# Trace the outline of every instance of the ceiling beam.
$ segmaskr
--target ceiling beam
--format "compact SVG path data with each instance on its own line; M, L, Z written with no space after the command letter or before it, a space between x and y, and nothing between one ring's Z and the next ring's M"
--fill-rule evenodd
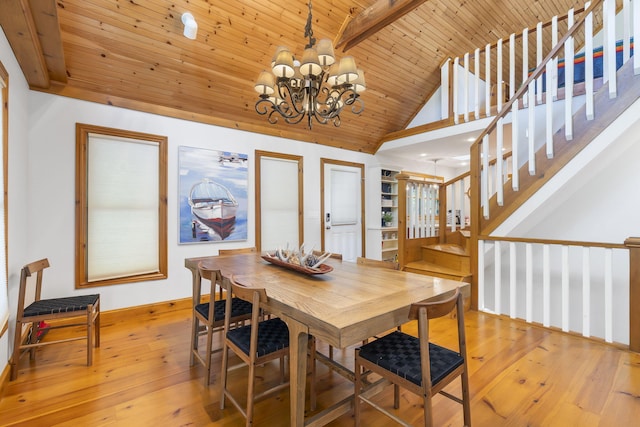
M60 28L57 13L58 7L55 0L29 0L32 12L33 19L36 27L49 75L51 80L63 83L67 83L67 75L63 48Z
M46 88L50 86L50 81L43 52L40 43L35 23L31 11L30 6L27 0L2 0L2 13L0 13L0 24L8 40L25 77L29 85L33 87Z
M380 30L426 2L428 0L377 0L374 4L366 9L350 21L336 45L337 49L341 48L346 51L363 41Z

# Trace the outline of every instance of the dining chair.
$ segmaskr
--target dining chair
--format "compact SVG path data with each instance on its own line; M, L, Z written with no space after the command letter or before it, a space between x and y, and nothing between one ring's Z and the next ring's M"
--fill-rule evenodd
M253 247L246 247L244 248L222 249L218 249L218 254L219 256L230 255L240 254L255 253L257 248ZM223 293L224 291L222 287L218 287L219 293L219 299L223 300Z
M409 320L418 320L418 338L396 330L355 350L355 369L354 406L355 425L359 427L361 420L361 402L367 403L400 424L406 426L410 425L377 403L372 402L370 394L379 391L378 385L386 380L423 398L424 426L433 426L432 396L439 393L463 405L464 426L471 426L471 422L464 318L463 299L459 287L452 294L436 301L415 303L410 306ZM454 308L457 312L457 324L458 346L457 351L429 342L429 320L448 315ZM461 380L461 398L442 390L459 376ZM399 409L399 395L397 387L394 391L394 408ZM372 373L378 374L381 379L372 383L366 382Z
M289 386L289 382L285 380L285 357L289 357L289 330L287 325L282 319L275 317L265 320L261 320L261 309L265 309L267 294L265 288L258 288L246 287L237 283L231 277L230 282L230 290L235 296L251 303L252 307L251 324L231 330L231 318L229 314L231 302L227 299L227 312L225 319L222 364L221 385L222 389L220 407L224 410L226 398L230 401L246 419L246 426L253 424L254 405L256 401L285 388ZM234 352L248 368L248 373L246 407L242 406L227 387L229 367L229 350ZM280 360L280 380L278 384L256 394L256 368L276 359ZM311 410L315 410L315 360L313 356L315 352L315 341L311 338L309 342L311 347L308 354L311 355L310 402Z
M219 249L218 254L221 255L229 255L238 254L251 253L255 253L257 248L253 247L247 247L245 248L223 249Z
M230 312L231 316L231 325L235 326L242 325L251 318L252 307L250 303L236 297L226 298L232 294L225 291L221 273L217 270L207 268L200 263L198 269L200 278L198 286L193 297L190 366L193 366L196 360L205 367L204 385L209 386L211 379L212 355L222 350L222 344L214 349L213 333L223 333L226 309L226 300L229 299L231 304ZM208 294L202 294L202 279L210 281L210 290ZM219 286L222 291L218 300L210 301L215 295L215 286ZM204 349L200 348L200 338L206 334L206 343Z
M18 372L18 363L24 351L29 351L31 361L35 360L35 349L42 346L80 340L87 340L87 366L91 366L93 359L93 347L100 347L100 294L95 294L43 299L42 294L43 271L50 266L48 259L45 258L25 265L21 270L18 295L13 354L10 363L11 367L10 380L16 380ZM44 338L44 332L60 328L75 327L79 326L86 327L86 334L81 336L63 337L58 337L54 334L48 334ZM25 300L27 295L33 295L34 300L25 307ZM23 330L24 325L28 326L27 331ZM42 329L42 325L47 325L46 329Z
M377 260L369 258L363 257L359 257L355 260L357 264L365 265L378 268L384 268L388 269L399 270L399 265L397 262L381 260Z

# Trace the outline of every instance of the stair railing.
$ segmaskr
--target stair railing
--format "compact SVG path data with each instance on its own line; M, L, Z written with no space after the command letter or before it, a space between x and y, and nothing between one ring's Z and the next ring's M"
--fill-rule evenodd
M574 113L578 106L574 97L574 37L579 34L584 40L585 88L585 106L586 120L592 120L596 114L593 109L594 91L594 52L593 45L594 21L598 13L602 16L603 52L603 81L608 82L610 98L617 96L616 73L616 17L615 0L596 0L587 4L577 23L572 9L567 18L568 30L550 50L513 94L490 124L480 135L471 148L471 168L472 178L479 188L472 188L472 194L475 189L482 208L479 219L488 220L491 215L491 206L504 206L504 186L498 185L491 189L490 182L500 182L510 173L511 188L517 192L520 185L520 175L525 172L532 176L536 174L536 153L544 146L547 158L554 158L554 136L559 129L564 129L564 137L569 142L573 137ZM623 62L630 58L630 21L640 22L640 7L631 8L628 1L619 12L622 16L624 37L621 52ZM511 144L512 160L511 170L506 169L504 162L498 162L492 178L489 163L499 153L509 149ZM557 100L563 91L564 107L560 115L554 112L554 96ZM564 62L565 89L557 88L561 75L556 64ZM636 73L640 72L640 62L635 55L634 62ZM513 58L513 45L510 49L510 69L514 69ZM640 33L640 24L635 26L634 33ZM528 49L523 42L523 58ZM538 48L544 45L538 36ZM539 48L537 57L542 56Z
M398 261L401 270L409 262L419 259L421 252L421 247L427 239L436 239L441 229L440 200L442 182L437 177L407 172L403 172L395 176L398 182Z
M623 244L500 237L485 236L479 243L479 265L487 267L479 269L478 310L518 319L609 343L629 345L631 336L636 333L630 325L629 318L630 310L636 310L629 303L630 277L629 273L630 243Z

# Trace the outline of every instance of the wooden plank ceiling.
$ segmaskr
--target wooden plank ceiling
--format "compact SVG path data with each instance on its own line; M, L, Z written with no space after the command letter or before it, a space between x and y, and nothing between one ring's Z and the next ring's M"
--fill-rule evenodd
M574 0L498 1L437 0L313 0L313 31L316 38L329 38L347 47L346 53L336 49L336 56L353 55L359 67L365 71L367 90L362 96L366 110L359 116L343 111L341 127L316 124L310 131L304 124L290 125L281 120L273 126L255 112L256 93L253 87L259 72L268 68L277 45L285 45L300 57L306 41L303 35L309 3L301 0L0 0L0 23L32 89L113 105L234 128L374 154L386 134L404 129L439 85L441 64L447 58L457 56L557 15L564 15L570 7L580 8L584 3ZM184 38L181 16L185 11L192 13L198 24L197 40Z

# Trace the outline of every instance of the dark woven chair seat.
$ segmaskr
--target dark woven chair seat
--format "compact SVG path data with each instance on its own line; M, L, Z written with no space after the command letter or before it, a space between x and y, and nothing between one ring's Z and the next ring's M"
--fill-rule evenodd
M42 315L86 310L89 305L95 305L99 298L99 294L94 294L88 295L70 297L47 299L34 302L24 309L24 317L28 317Z
M400 332L396 331L371 342L361 347L360 352L361 357L419 386L422 386L419 338ZM429 355L431 363L431 378L432 384L436 384L450 373L463 364L464 361L461 354L429 342Z
M275 318L264 321L258 323L258 332L257 355L258 357L289 347L289 331L285 322L279 318ZM230 330L227 334L228 339L240 348L245 354L249 355L251 332L252 325L247 325L242 327Z
M250 316L252 309L252 303L234 297L232 300L231 318L242 316ZM223 322L226 308L226 300L218 300L214 302L214 322ZM199 313L205 318L208 319L209 307L209 302L206 303L198 304L195 309Z

